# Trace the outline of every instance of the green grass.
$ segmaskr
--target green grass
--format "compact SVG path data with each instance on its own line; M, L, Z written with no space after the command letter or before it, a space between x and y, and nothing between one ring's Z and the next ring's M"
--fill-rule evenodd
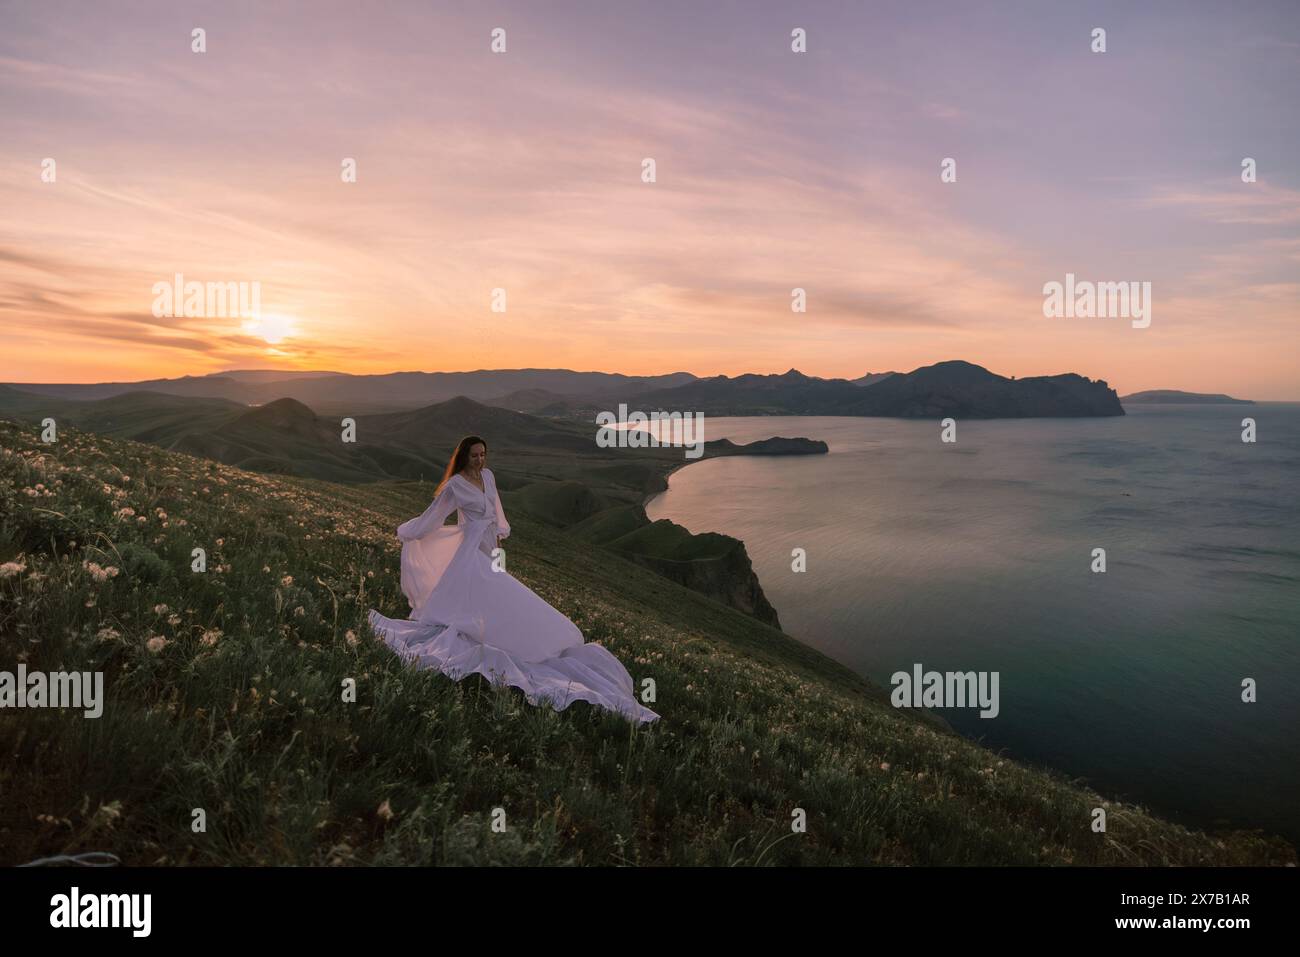
M715 533L705 533L693 534L683 527L666 519L660 519L628 533L608 543L611 548L629 551L646 557L671 561L696 561L723 558L738 547L738 540Z
M108 701L96 721L68 711L0 710L0 865L61 853L108 850L130 864L1229 864L1294 862L1295 850L1278 839L1247 833L1208 834L1185 829L1048 772L1014 763L923 719L892 710L879 688L780 632L520 513L511 515L510 570L620 658L637 681L654 678L661 721L642 729L580 702L563 712L527 705L519 692L405 667L366 630L367 608L402 616L395 525L426 507L432 485L389 482L353 487L252 473L143 445L66 430L54 447L39 444L36 428L0 423L0 565L0 625L0 668L104 671ZM1092 833L1091 808L1107 806L1108 831ZM194 546L207 548L208 572L189 570ZM357 681L357 703L340 700L345 678ZM795 808L807 811L807 833L790 830ZM190 829L194 808L206 810L207 832ZM490 827L495 807L506 811L506 832Z
M515 492L502 502L508 505L507 516L512 521L515 514L522 512L556 527L566 527L576 524L614 505L609 499L580 482L574 481L557 482L534 482Z

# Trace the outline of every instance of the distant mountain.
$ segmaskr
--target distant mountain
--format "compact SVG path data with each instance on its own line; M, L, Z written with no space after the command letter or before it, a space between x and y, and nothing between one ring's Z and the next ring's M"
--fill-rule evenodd
M83 400L101 399L128 392L148 391L191 397L221 398L250 405L262 404L281 398L294 398L321 413L359 414L421 407L462 395L480 401L528 390L540 390L564 396L600 397L624 391L664 388L692 382L695 376L684 372L655 376L629 376L615 373L581 372L559 369L517 369L462 372L399 372L375 375L355 375L331 372L276 372L272 370L253 370L137 382L115 382L91 384L12 383L14 387L28 393Z
M251 370L132 383L66 384L12 384L24 394L76 400L97 400L141 391L256 405L292 398L320 414L358 417L420 409L459 397L503 409L549 417L591 421L595 413L626 403L629 409L701 412L710 415L824 415L926 417L950 415L971 418L1124 415L1119 399L1105 382L1072 374L1014 379L1003 377L968 362L949 361L902 373L876 373L852 380L808 376L793 368L780 375L749 374L700 378L684 372L654 377L548 369L492 370L445 373L404 372L375 375L354 375L330 372L290 373L273 380L274 370Z
M1148 390L1120 397L1122 402L1140 404L1238 404L1253 405L1255 401L1235 398L1224 394L1207 394L1187 392L1176 390Z
M1081 417L1124 415L1124 411L1114 390L1101 380L1091 380L1073 373L1060 375L1009 379L967 362L949 361L915 370L905 375L894 375L865 389L859 402L853 404L844 414L907 417L930 417L949 416L970 418Z
M578 414L591 405L592 400L574 396L563 395L543 389L524 389L494 398L484 400L485 404L541 416L569 416Z
M259 383L285 381L293 379L316 378L345 375L335 371L318 370L304 371L290 371L270 369L261 370L232 370L212 374L212 377L220 377L245 382L255 382Z
M697 412L718 416L735 415L844 414L838 411L864 395L863 389L843 379L824 379L807 376L793 368L781 375L744 374L733 378L723 375L700 379L674 388L653 390L621 397L632 408L650 411L658 409Z
M884 379L897 374L896 372L885 372L883 373L869 373L857 379L849 380L852 384L860 386L867 386L872 385Z
M629 408L698 411L715 416L772 415L836 415L916 418L946 416L973 418L1066 417L1124 415L1124 411L1114 391L1104 381L1088 379L1075 374L1014 379L999 376L979 366L964 361L948 361L904 373L891 374L865 386L848 380L812 378L792 369L781 375L744 375L734 378L723 376L700 379L676 388L655 390L627 398Z

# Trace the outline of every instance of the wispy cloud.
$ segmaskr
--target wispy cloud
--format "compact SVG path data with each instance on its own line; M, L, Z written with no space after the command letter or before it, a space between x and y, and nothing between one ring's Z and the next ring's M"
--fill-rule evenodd
M1262 181L1252 183L1240 183L1229 188L1208 185L1195 188L1168 188L1160 190L1144 199L1148 208L1172 208L1215 223L1251 225L1282 225L1300 223L1300 190L1274 186Z

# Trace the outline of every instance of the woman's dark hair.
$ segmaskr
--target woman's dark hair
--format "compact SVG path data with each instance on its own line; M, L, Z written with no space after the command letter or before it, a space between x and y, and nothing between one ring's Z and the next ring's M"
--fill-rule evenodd
M485 440L476 435L468 435L460 440L453 455L435 492L435 497L453 476L461 471L466 467L470 450L476 444L483 444L486 452L487 444Z

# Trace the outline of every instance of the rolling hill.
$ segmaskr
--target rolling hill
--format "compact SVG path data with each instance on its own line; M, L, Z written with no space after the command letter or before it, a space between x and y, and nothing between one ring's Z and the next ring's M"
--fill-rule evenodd
M86 402L38 397L7 389L0 393L0 414L33 424L52 414L58 422L105 434L153 443L172 450L255 471L349 483L440 479L452 450L463 435L480 433L489 439L489 453L508 515L519 509L561 530L576 525L607 509L621 509L619 521L639 528L651 524L642 506L647 495L666 487L665 475L683 461L680 448L604 449L594 443L594 426L539 418L458 397L423 409L355 417L356 442L344 442L341 418L321 416L296 399L282 398L250 409L221 399L195 399L155 393L129 393ZM645 562L667 576L713 598L774 622L777 618L761 589L741 541L720 535L729 545L669 561L659 555ZM825 444L781 438L739 447L729 442L707 443L705 455L826 453ZM627 557L652 539L628 537L616 547ZM680 539L689 542L692 534L674 525Z

